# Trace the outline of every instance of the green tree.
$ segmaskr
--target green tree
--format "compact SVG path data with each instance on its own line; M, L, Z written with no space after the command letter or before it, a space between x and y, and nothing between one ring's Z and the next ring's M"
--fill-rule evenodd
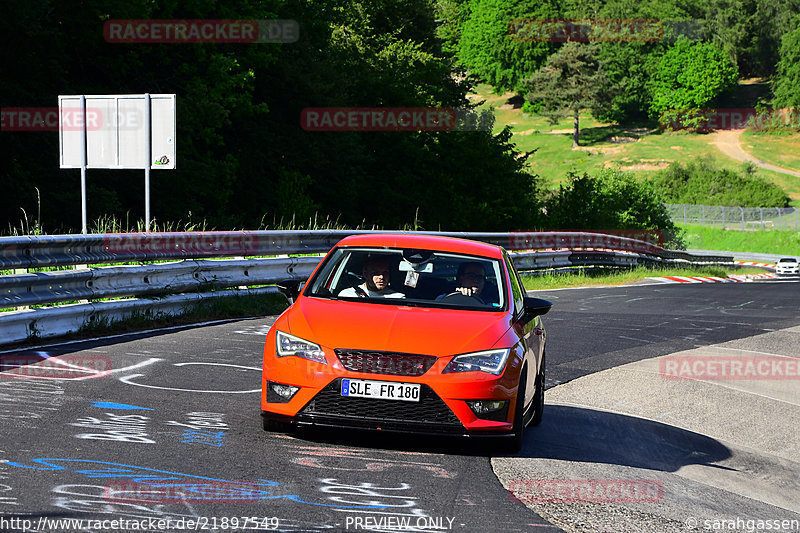
M469 17L463 25L458 48L458 59L474 75L493 86L497 92L524 90L524 80L541 66L547 57L555 48L554 43L535 40L530 36L516 30L524 26L527 20L555 19L560 17L557 0L549 0L533 3L522 0L472 0L469 5Z
M450 57L456 57L458 53L462 29L464 25L469 18L470 12L470 0L442 0L436 3L436 13L439 24L436 31L437 36L442 42L442 51Z
M780 51L780 60L777 65L775 78L773 83L774 99L773 106L778 107L785 107L794 108L795 115L800 114L800 14L794 18L795 29L783 35Z
M558 116L573 116L573 147L579 146L579 114L581 110L599 106L610 99L610 86L603 67L597 56L597 46L572 42L568 42L557 52L548 58L546 64L529 78L526 83L528 91L526 96L528 100L541 102L543 113L549 115L554 123Z
M651 111L652 115L684 127L696 127L703 118L698 118L702 109L710 105L721 95L735 86L738 76L737 67L727 55L717 46L711 43L699 42L693 43L682 37L666 52L659 62L652 84L652 96Z
M594 41L599 50L598 56L603 65L611 85L615 87L611 100L604 105L593 110L593 115L600 120L622 122L647 120L651 100L650 81L660 58L680 33L694 34L697 30L698 8L692 4L678 0L646 0L632 2L628 0L565 0L565 17L581 19L648 21L647 30L642 30L620 40L602 39Z
M800 0L712 0L704 4L705 11L701 17L706 20L706 38L721 47L737 65L742 76L752 76L767 77L772 75L780 56L779 51L782 36L798 26L793 21L793 17L800 13Z

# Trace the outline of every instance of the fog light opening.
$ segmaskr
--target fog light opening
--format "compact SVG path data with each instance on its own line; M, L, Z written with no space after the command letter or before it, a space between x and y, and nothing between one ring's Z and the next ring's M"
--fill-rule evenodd
M267 382L267 401L271 403L284 403L289 402L300 389L299 387L273 382Z
M485 415L499 411L506 407L507 403L507 400L478 400L466 402L477 416Z
M273 383L272 388L278 395L285 399L289 400L296 393L299 388L297 387L275 383Z

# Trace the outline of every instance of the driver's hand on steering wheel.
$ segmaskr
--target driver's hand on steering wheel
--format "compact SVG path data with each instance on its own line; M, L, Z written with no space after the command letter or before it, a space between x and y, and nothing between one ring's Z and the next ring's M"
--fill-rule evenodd
M473 287L457 287L454 291L460 293L466 296L477 296L478 294L478 289Z

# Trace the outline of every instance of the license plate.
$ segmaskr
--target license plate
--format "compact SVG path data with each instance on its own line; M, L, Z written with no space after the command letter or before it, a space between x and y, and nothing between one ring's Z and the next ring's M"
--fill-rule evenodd
M347 379L343 379L341 383L341 395L353 397L370 398L417 402L420 396L420 384L415 384L367 380Z

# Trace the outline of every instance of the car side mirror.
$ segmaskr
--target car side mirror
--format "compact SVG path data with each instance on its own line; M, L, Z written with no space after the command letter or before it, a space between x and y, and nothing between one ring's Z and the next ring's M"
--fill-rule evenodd
M523 320L527 322L537 316L540 316L548 313L552 306L552 302L543 299L532 297L524 297L524 309Z
M294 279L288 279L277 282L276 285L280 293L284 295L289 301L290 305L294 303L300 292L300 286L303 282L302 280Z

